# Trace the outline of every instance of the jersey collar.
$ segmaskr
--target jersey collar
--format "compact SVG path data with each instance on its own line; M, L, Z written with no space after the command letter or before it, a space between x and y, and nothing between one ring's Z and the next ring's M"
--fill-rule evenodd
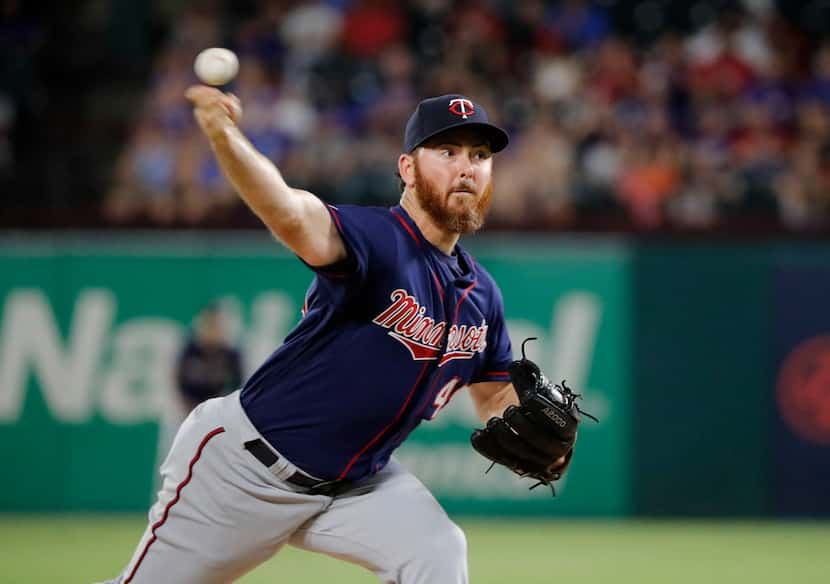
M475 265L470 256L458 242L453 250L455 257L451 257L435 246L425 237L415 221L411 217L401 205L390 208L390 212L397 217L402 226L419 246L422 249L432 254L437 259L443 263L453 263L457 262L459 258L468 265L470 269L469 274L474 275L475 269Z

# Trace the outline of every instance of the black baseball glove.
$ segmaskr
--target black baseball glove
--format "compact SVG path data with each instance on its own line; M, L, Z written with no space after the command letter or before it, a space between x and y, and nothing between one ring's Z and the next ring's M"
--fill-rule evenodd
M492 417L484 429L476 429L471 436L472 446L482 455L493 462L488 470L497 463L504 465L520 476L533 478L537 481L530 489L542 484L550 486L555 495L552 482L559 479L570 464L581 413L597 422L597 419L579 408L576 401L581 396L572 392L562 380L561 385L552 385L536 364L525 357L524 347L527 342L536 338L528 338L522 344L522 359L513 362L508 369L510 378L519 398L520 405L510 405L500 417ZM564 462L556 464L563 456Z

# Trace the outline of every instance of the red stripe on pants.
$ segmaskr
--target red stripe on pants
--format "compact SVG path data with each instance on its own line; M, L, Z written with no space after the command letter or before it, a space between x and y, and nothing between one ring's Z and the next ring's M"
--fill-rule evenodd
M177 486L174 498L167 504L162 515L162 518L151 527L151 532L152 536L145 546L138 560L130 573L124 581L124 584L129 584L132 580L146 555L150 547L157 539L155 534L156 530L166 522L171 509L180 499L181 492L185 486L189 483L192 478L194 465L199 459L206 444L215 436L224 432L224 427L218 427L210 432L204 437L199 446L196 453L189 463L187 477Z

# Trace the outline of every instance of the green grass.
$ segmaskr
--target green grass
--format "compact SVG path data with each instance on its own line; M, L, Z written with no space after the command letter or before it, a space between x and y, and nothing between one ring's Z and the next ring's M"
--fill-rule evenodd
M553 520L544 522L460 521L469 540L471 580L474 584L610 583L617 584L700 584L723 583L776 584L787 583L810 584L830 581L830 523L718 522L565 521ZM48 516L0 515L0 583L21 584L53 582L86 584L114 576L128 560L145 525L142 516ZM245 584L311 583L366 584L378 581L367 571L332 559L289 548L239 581Z

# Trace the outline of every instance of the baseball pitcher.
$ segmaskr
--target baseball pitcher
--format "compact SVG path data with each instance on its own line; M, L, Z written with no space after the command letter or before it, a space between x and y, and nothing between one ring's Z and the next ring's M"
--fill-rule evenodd
M391 455L421 421L433 419L458 390L468 390L485 427L472 433L472 446L488 459L545 485L558 478L571 461L579 416L574 395L564 384L553 386L534 363L524 358L514 361L504 319L501 292L487 271L457 243L461 235L480 229L492 197L493 155L508 146L508 135L489 121L485 109L467 96L447 95L423 100L408 120L398 164L402 185L401 203L391 209L328 205L311 193L288 186L276 166L255 150L237 126L242 107L235 97L203 85L187 90L197 120L225 174L254 214L316 274L307 292L303 319L238 392L201 403L182 424L162 469L163 485L135 554L115 582L122 584L203 584L231 582L277 553L286 544L323 553L366 567L386 583L417 584L467 583L466 538L424 486Z

